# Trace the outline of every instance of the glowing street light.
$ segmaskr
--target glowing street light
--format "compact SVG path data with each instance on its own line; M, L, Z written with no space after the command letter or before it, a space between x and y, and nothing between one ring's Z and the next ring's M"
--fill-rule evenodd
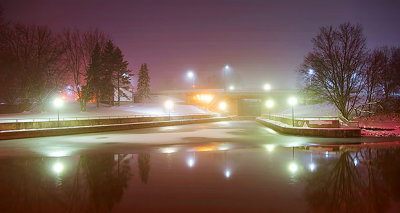
M227 106L226 102L220 102L219 105L219 109L222 111L226 111L227 107Z
M187 77L190 79L192 79L192 87L194 90L195 86L195 75L193 71L191 70L189 70L187 74Z
M231 69L229 65L225 65L223 71L224 86L224 92L226 89L226 72L230 70Z
M274 102L273 100L267 100L266 102L266 106L268 110L269 118L270 120L270 114L271 108L273 108L275 103Z
M292 109L292 125L294 128L294 107L297 103L297 101L298 103L297 98L293 97L290 97L288 100L288 102Z
M53 105L56 107L57 111L58 123L58 127L60 126L59 123L59 111L60 109L63 105L63 100L60 98L56 98L55 100L54 98Z
M53 172L57 174L58 176L64 169L64 165L62 163L58 162L56 162L53 166L52 168Z
M165 108L168 110L169 116L169 120L171 120L171 110L172 110L174 106L174 102L170 100L167 100L164 104Z
M265 145L265 148L269 151L267 152L271 152L275 149L275 145L273 144L267 144L269 145Z
M269 84L265 84L263 87L264 90L266 91L270 91L271 89L271 85Z
M236 90L235 89L234 85L230 85L229 88L230 91Z
M195 163L195 159L193 158L188 158L187 160L187 164L191 169L193 167Z
M230 178L231 174L231 173L230 169L226 169L225 172L225 176L226 178Z
M289 171L293 173L296 173L298 169L298 165L294 162L293 162L289 164Z
M316 168L316 165L314 163L310 163L309 166L309 170L312 172L314 172Z
M316 72L314 70L310 68L309 70L308 68L308 74L311 75L312 75Z

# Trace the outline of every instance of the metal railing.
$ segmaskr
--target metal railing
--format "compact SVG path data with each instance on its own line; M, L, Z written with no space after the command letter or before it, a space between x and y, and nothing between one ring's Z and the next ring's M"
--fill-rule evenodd
M131 115L101 116L84 116L60 117L60 121L81 120L89 120L110 119L129 118L133 118L160 117L169 117L169 116L168 112L167 114L156 114L158 115L150 114L137 114ZM33 118L0 118L0 123L10 123L29 122L39 122L54 121L58 121L57 117L55 115L55 117ZM219 114L211 113L192 113L190 114L171 114L172 117L179 116L186 116L191 117L189 116L210 115L217 115Z
M341 119L337 116L299 116L294 116L294 119L297 120L339 120ZM292 119L292 116L288 115L280 114L272 114L269 116L285 118L290 119ZM262 117L267 117L270 115L266 114L263 114Z

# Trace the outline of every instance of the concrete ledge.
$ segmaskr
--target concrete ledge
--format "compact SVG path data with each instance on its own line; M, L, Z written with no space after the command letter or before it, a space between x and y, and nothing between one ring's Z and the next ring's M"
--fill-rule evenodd
M108 125L115 124L134 123L143 122L162 121L175 120L192 119L196 119L211 118L216 116L212 114L201 114L199 115L189 115L175 116L171 116L171 120L169 116L141 117L132 117L110 118L103 118L99 119L95 118L94 119L74 120L61 120L58 122L57 120L49 121L24 122L14 122L0 123L0 131L13 130L20 130L50 128L68 127L85 126Z
M37 137L54 136L66 135L75 134L92 133L99 132L114 131L134 129L138 129L155 127L170 126L181 125L202 123L222 121L231 119L227 117L219 117L217 118L189 119L183 120L160 121L154 122L125 123L121 124L104 125L88 126L80 126L64 128L35 129L21 130L4 131L0 132L0 140L27 138Z
M266 119L258 118L255 120L259 123L276 131L285 134L295 135L306 136L329 137L336 138L357 137L361 137L361 130L358 128L311 128L291 127L287 127L283 125L279 125L268 120Z

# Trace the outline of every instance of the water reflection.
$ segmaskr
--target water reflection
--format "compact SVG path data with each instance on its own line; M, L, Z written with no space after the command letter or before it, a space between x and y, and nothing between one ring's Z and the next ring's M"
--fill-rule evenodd
M316 211L333 212L385 212L389 207L391 202L395 202L399 198L400 190L398 181L400 177L400 150L398 147L384 148L373 148L366 146L341 146L338 157L326 159L322 158L318 159L319 169L313 172L305 173L303 179L305 183L305 197L310 206ZM354 148L359 149L354 152Z
M150 154L148 153L139 153L138 158L138 163L140 178L142 182L143 183L147 183L149 178L150 170Z
M297 211L326 212L383 212L395 209L400 197L400 146L371 146L365 145L335 146L281 147L274 145L273 154L269 153L267 146L236 149L230 144L223 144L231 149L211 148L220 146L216 143L215 146L198 146L173 148L174 152L165 151L166 149L158 148L154 151L142 150L129 154L84 154L79 156L61 157L13 157L0 159L0 212L48 212L56 209L60 212L101 212L122 211L128 209L127 205L142 206L152 203L156 210L163 210L172 196L177 203L167 205L185 205L196 202L213 203L214 207L222 206L221 213L225 210L232 212L246 210L245 205L250 205L254 210L277 209L291 210L295 206ZM294 205L282 206L280 203L288 201ZM223 209L231 205L233 209Z
M127 186L127 182L131 176L129 163L129 159L123 158L127 155L118 155L118 160L114 162L114 156L110 154L108 155L83 155L79 157L65 158L33 157L2 159L0 161L0 182L1 212L47 212L49 209L54 208L71 212L91 212L108 211L112 209L115 204L119 202Z

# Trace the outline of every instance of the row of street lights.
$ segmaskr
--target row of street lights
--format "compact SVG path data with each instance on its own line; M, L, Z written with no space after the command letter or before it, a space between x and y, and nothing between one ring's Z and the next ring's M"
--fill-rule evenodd
M292 117L292 125L294 128L294 106L297 105L298 101L296 97L291 97L288 99L288 103L291 107ZM274 107L275 103L272 99L270 99L266 101L265 105L268 110L268 116L270 120L270 112L273 107Z
M188 79L191 79L192 81L192 89L195 89L195 82L196 76L194 71L192 70L188 70L186 75ZM227 73L225 73L232 69L231 68L229 65L225 65L223 69L223 75L224 87L224 91L225 91L227 87L226 83L226 79ZM263 85L263 89L266 91L270 91L271 89L271 85L267 83ZM235 90L235 86L233 85L229 85L228 90L232 91Z

